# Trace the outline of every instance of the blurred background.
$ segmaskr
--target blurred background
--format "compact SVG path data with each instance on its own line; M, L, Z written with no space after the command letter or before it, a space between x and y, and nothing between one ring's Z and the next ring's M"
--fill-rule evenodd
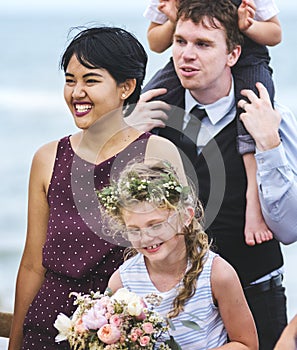
M32 157L37 148L45 143L76 131L70 114L64 102L63 95L64 77L58 66L61 54L67 43L67 35L71 27L90 24L113 25L122 27L135 34L147 50L149 57L146 82L155 71L166 63L171 54L170 49L161 55L150 52L146 38L146 30L149 22L142 16L149 0L130 0L126 1L114 0L105 1L83 0L34 0L7 0L0 3L0 40L1 44L0 69L0 106L1 110L0 149L1 168L0 175L0 311L12 312L14 299L14 285L26 234L27 198L28 179ZM283 41L278 46L270 49L276 89L276 97L279 102L287 106L297 115L297 73L295 68L297 60L296 43L297 4L291 0L276 0L280 12L279 16L283 30ZM283 248L285 260L285 285L287 289L289 320L297 311L297 284L295 268L297 252L297 243ZM0 350L6 349L8 341L0 337Z

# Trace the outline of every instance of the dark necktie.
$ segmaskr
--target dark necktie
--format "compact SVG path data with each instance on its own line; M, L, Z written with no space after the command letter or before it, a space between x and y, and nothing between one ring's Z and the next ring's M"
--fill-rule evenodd
M205 109L200 109L196 106L191 110L190 115L190 119L186 127L183 132L183 135L181 140L182 144L182 147L186 153L191 151L190 155L194 150L196 156L197 155L197 151L196 153L197 148L196 144L199 131L200 131L202 119L207 116Z

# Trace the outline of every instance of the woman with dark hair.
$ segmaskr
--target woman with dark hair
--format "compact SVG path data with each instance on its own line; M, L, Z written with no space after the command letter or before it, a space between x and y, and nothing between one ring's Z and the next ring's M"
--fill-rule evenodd
M163 138L136 130L125 123L123 116L123 110L137 102L146 70L147 56L142 46L136 38L128 32L120 28L108 27L97 27L83 30L76 35L65 50L61 60L61 67L65 73L64 97L79 132L44 145L35 153L32 164L29 187L28 220L26 243L19 269L17 280L14 316L12 325L9 350L69 349L68 345L55 343L56 330L53 325L59 311L71 314L75 307L69 297L69 292L79 290L87 294L90 290L99 290L104 292L110 276L122 262L123 250L118 243L103 236L101 228L102 223L96 191L109 184L109 180L113 173L120 172L127 162L135 158L157 157L171 161L185 179L181 160L177 149L172 143Z

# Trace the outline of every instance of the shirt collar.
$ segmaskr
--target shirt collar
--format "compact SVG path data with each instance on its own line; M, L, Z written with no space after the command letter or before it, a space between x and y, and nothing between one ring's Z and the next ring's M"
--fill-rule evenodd
M214 125L216 124L227 115L230 110L234 107L235 101L234 87L233 78L232 79L232 83L230 91L228 95L223 97L211 104L205 105L201 104L193 97L188 89L185 90L185 107L186 115L189 114L193 107L197 105L200 107L205 108L210 122Z

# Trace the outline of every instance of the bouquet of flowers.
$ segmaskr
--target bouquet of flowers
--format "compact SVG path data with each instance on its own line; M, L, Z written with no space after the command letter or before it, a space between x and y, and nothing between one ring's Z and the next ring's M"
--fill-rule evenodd
M107 293L103 294L91 292L90 294L70 293L76 297L74 304L78 306L71 318L61 313L57 317L54 326L59 332L55 339L56 342L67 340L73 350L78 350L86 349L93 350L112 350L117 349L128 350L144 349L142 350L157 349L169 350L178 347L171 336L165 342L163 336L167 332L169 327L164 319L152 307L148 308L142 298L124 288L120 288L113 296ZM159 296L151 296L149 302L153 305L158 303Z

